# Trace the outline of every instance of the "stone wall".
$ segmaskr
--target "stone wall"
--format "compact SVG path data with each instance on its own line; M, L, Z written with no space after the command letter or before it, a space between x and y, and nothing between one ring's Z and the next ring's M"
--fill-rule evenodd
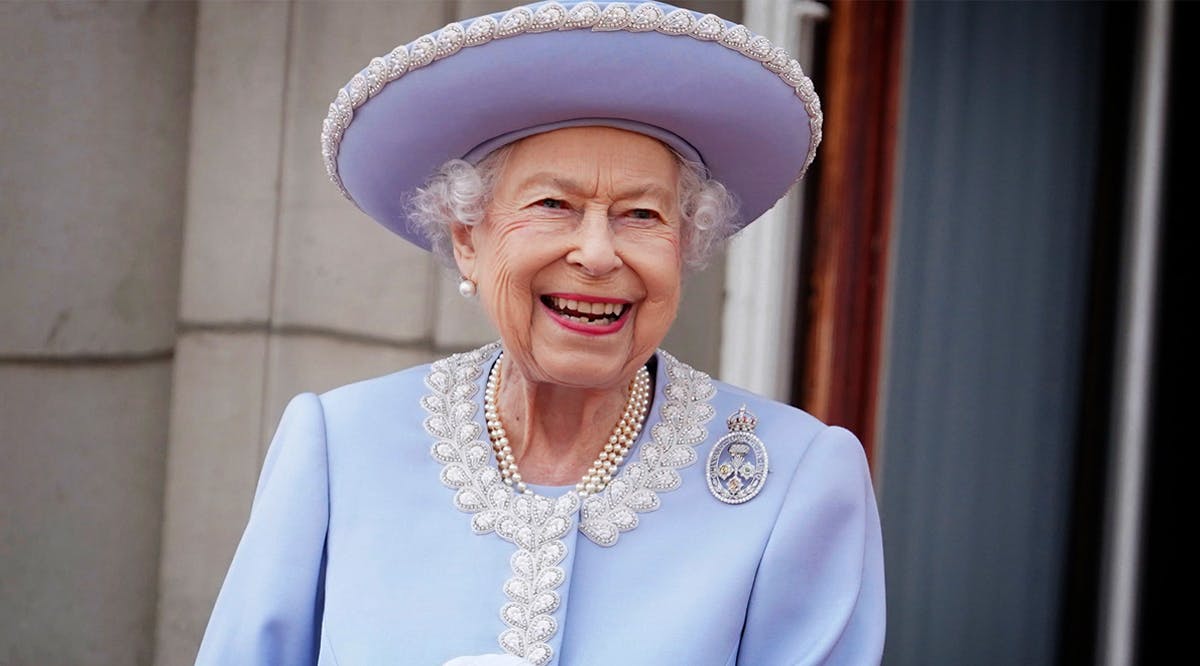
M0 253L0 535L0 664L146 664L152 656L163 488L178 288L178 267L187 160L195 7L185 3L0 3Z

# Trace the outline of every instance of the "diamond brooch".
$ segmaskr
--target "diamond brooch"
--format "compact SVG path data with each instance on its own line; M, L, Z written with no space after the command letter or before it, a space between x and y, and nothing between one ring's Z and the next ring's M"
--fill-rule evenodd
M743 406L726 420L729 432L714 445L709 455L706 469L707 483L710 491L718 501L730 504L739 504L753 499L761 490L764 485L768 471L768 456L763 442L753 433L758 419Z

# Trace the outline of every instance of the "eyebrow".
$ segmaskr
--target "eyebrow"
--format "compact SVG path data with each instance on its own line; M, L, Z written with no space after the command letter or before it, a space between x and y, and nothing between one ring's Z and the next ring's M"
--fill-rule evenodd
M576 181L553 172L537 172L520 182L517 189L522 190L534 185L550 184L567 193L579 194L591 189ZM656 183L646 181L646 183L617 192L617 199L628 199L649 196L656 197L666 203L671 201L672 195L668 189Z

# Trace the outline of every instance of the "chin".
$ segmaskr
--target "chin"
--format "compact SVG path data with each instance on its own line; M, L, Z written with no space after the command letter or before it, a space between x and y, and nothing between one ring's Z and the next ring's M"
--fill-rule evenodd
M531 335L509 338L520 342L517 348L507 350L531 365L529 377L558 385L579 388L607 388L623 386L637 369L647 361L657 348L657 344L643 343L638 331L645 332L647 323L637 318L638 313L636 307L618 322L619 329L601 334L577 330L580 322L562 322L544 310L535 314Z

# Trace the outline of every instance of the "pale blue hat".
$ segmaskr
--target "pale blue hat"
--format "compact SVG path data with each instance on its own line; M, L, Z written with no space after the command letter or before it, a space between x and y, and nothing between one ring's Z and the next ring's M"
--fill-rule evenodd
M365 213L410 241L428 250L428 240L407 221L407 199L447 159L462 158L475 162L497 148L530 135L566 126L601 125L627 129L658 138L686 158L699 161L736 196L741 205L736 227L740 229L774 205L807 170L821 137L822 113L811 81L790 54L740 25L662 3L542 2L451 24L373 60L339 92L324 123L321 146L330 179Z

